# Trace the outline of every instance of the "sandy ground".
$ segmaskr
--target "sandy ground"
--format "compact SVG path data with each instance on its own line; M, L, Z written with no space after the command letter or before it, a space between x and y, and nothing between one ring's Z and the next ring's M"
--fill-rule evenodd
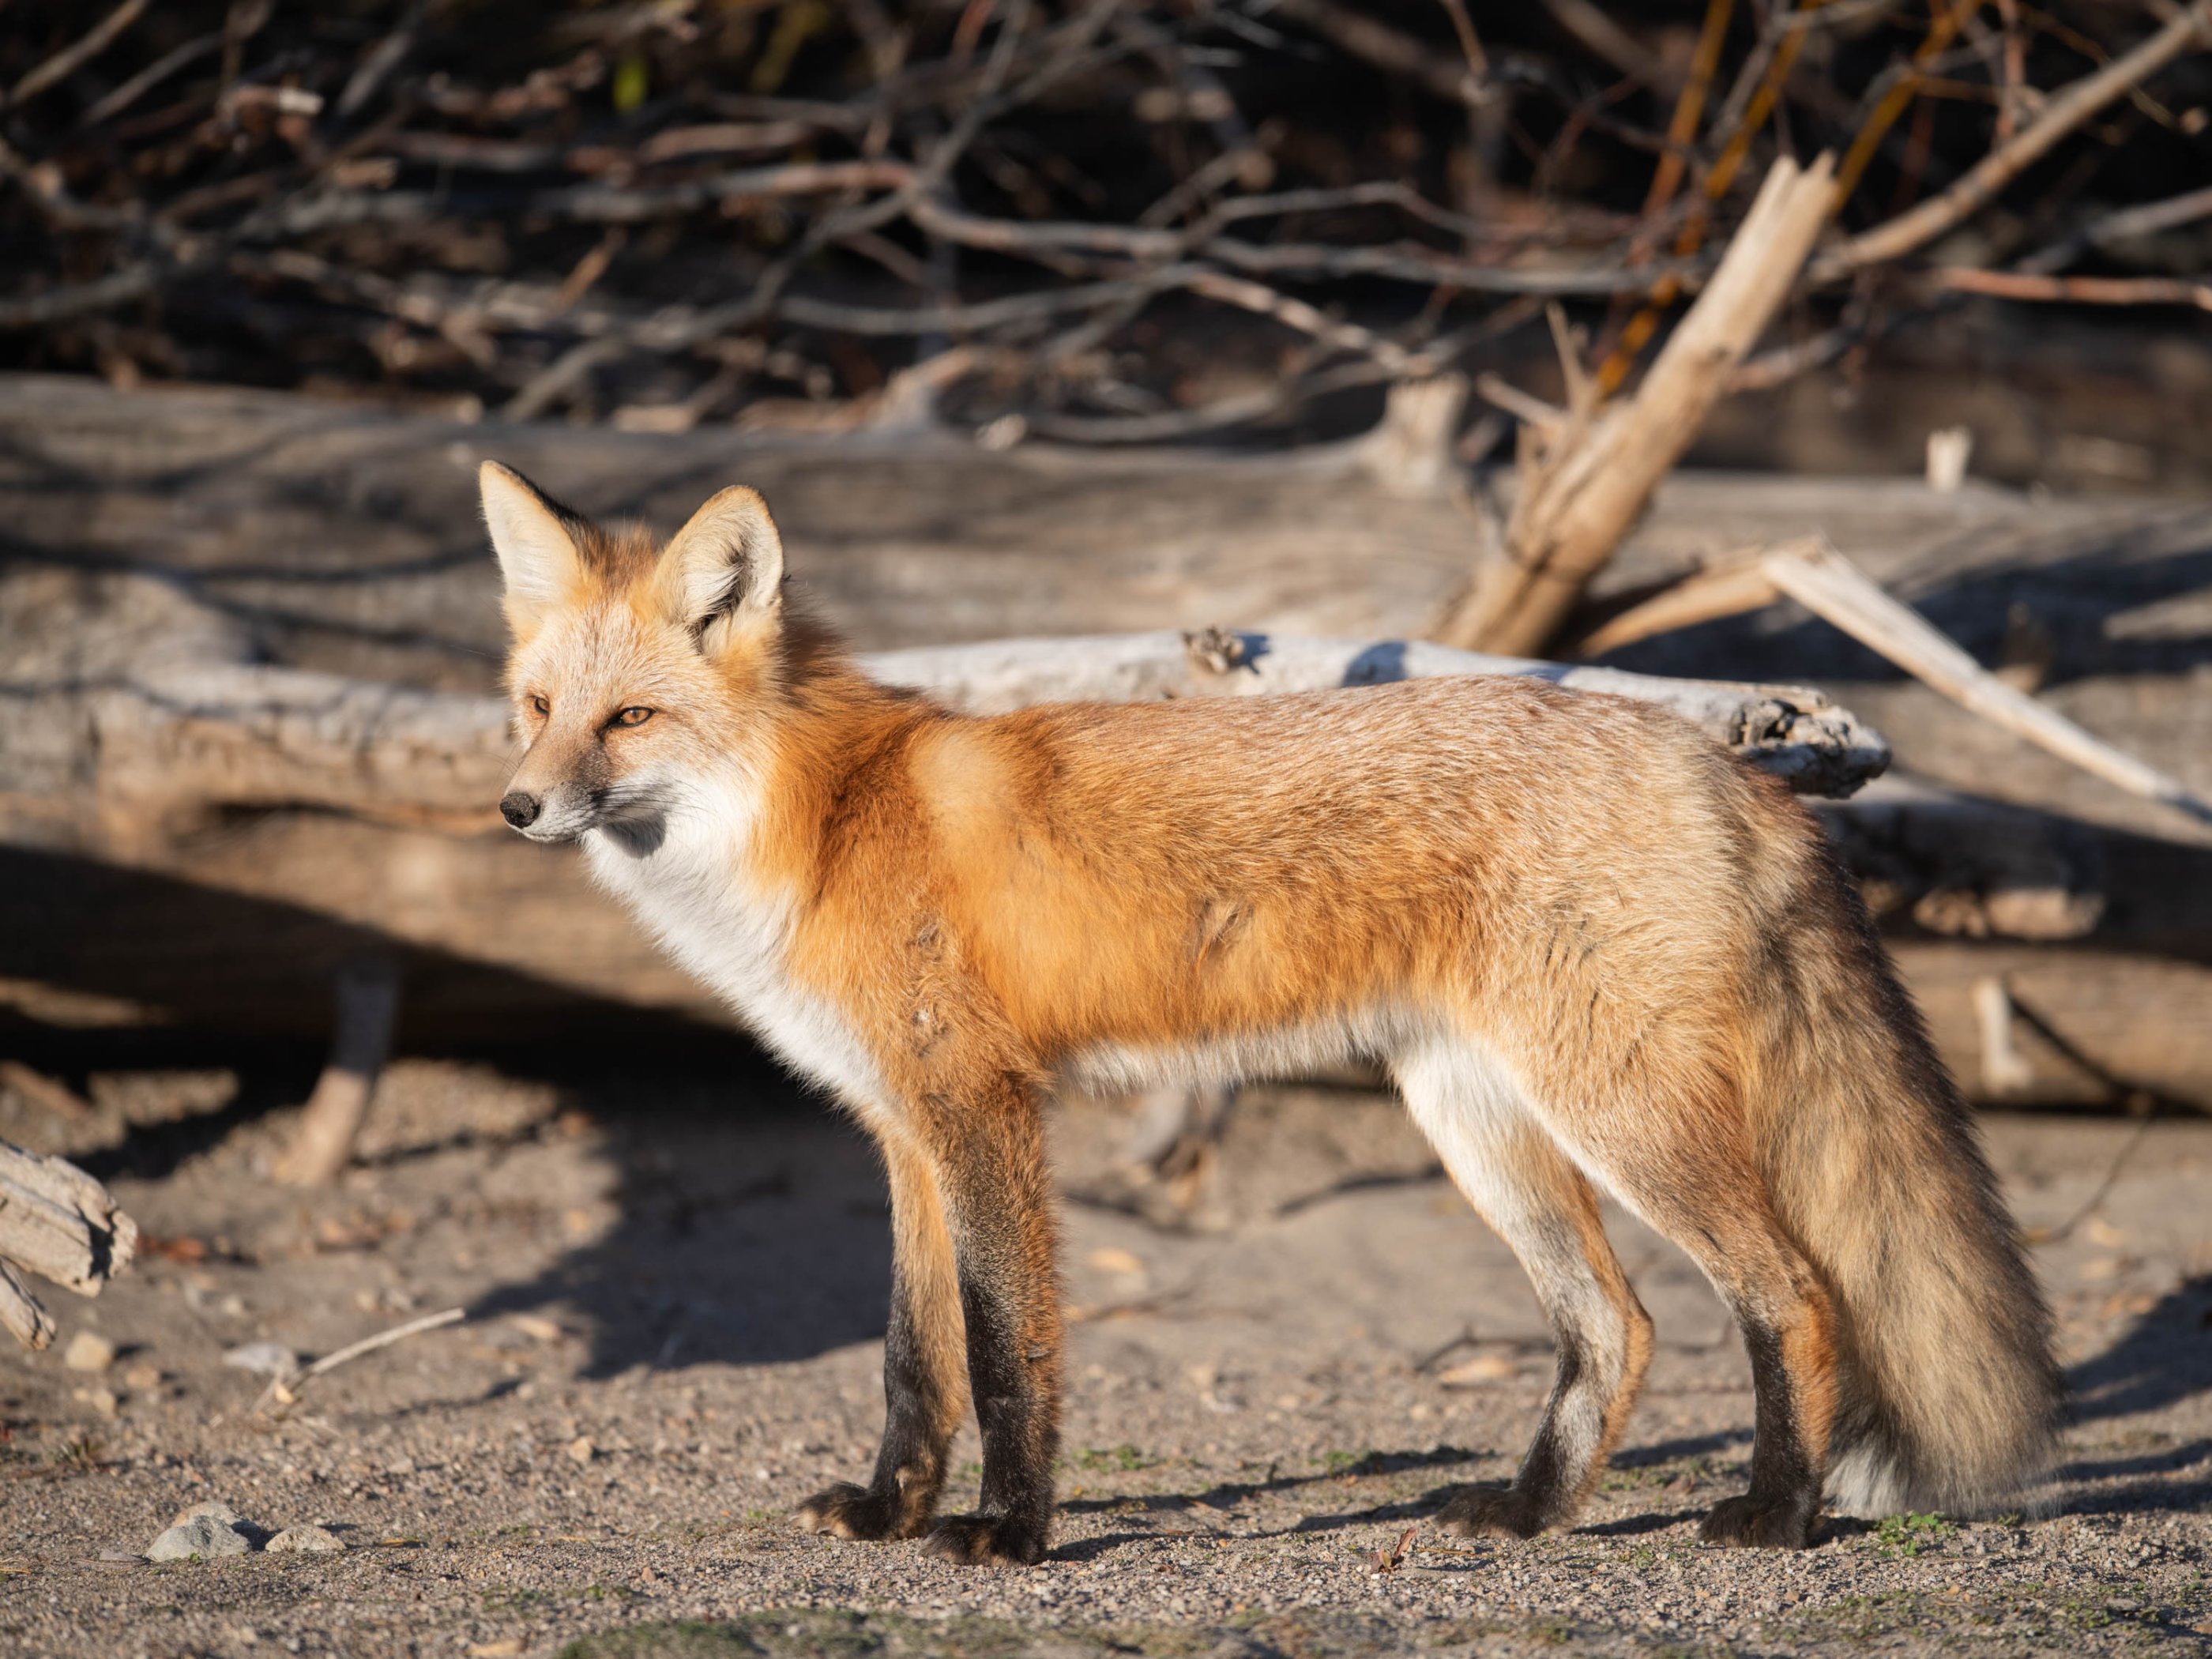
M1701 1549L1696 1518L1744 1480L1752 1408L1745 1358L1716 1300L1679 1253L1621 1217L1613 1231L1662 1342L1625 1449L1578 1529L1528 1543L1459 1543L1425 1523L1451 1484L1510 1474L1547 1387L1548 1344L1522 1274L1442 1180L1389 1102L1350 1091L1255 1091L1241 1103L1201 1232L1170 1233L1094 1200L1070 1206L1071 1392L1056 1551L1036 1570L963 1569L923 1561L914 1545L862 1546L799 1535L788 1509L830 1479L862 1476L880 1419L879 1344L890 1249L882 1186L863 1140L739 1054L717 1074L642 1075L597 1060L542 1079L455 1062L407 1061L388 1075L366 1164L331 1193L302 1198L264 1178L291 1121L230 1073L116 1073L91 1079L100 1120L69 1125L0 1095L0 1135L73 1153L104 1176L154 1238L141 1267L94 1304L55 1296L64 1341L46 1355L0 1352L0 1653L58 1656L964 1654L1306 1656L1436 1651L2065 1653L2212 1649L2212 1122L2111 1121L1995 1119L1990 1139L2022 1223L2047 1231L2076 1212L2124 1150L2111 1192L2068 1237L2038 1247L2076 1393L2060 1510L2050 1520L1831 1526L1817 1548L1787 1555ZM264 1528L325 1523L347 1551L154 1565L137 1558L178 1509L215 1497ZM447 1306L470 1316L330 1372L281 1420L251 1409L264 1380L222 1363L234 1346L266 1339L312 1356ZM1058 1133L1069 1185L1097 1189L1127 1123L1094 1105L1066 1110ZM118 1345L105 1370L69 1370L60 1346L84 1329ZM956 1501L974 1497L973 1430L957 1455ZM1396 1569L1375 1565L1411 1530Z

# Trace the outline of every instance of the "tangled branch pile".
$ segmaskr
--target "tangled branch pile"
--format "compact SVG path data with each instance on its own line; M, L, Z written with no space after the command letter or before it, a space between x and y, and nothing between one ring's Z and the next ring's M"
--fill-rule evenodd
M1557 297L1592 307L1599 391L1619 385L1677 296L1696 290L1774 155L1835 151L1839 229L1801 290L1789 343L1743 370L1770 385L1965 290L2033 298L2208 304L2181 228L2212 216L2204 113L2212 4L2036 6L2027 0L1711 0L1697 4L1470 6L1466 0L979 0L890 8L881 0L649 0L630 5L508 0L344 0L331 5L15 0L0 35L0 362L144 377L377 387L521 416L562 410L665 430L803 398L852 420L913 413L891 384L939 398L963 419L1073 440L1156 440L1279 421L1336 392L1462 364Z

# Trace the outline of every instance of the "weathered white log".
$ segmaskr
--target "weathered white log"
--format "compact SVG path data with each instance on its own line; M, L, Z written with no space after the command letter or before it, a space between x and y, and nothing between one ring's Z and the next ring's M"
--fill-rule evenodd
M1124 702L1203 695L1250 696L1376 684L1408 679L1459 675L1515 675L1544 678L1565 689L1622 696L1663 706L1807 793L1845 796L1887 766L1888 747L1881 736L1813 688L1667 678L1462 651L1425 641L1344 641L1211 629L1187 635L1166 632L1062 640L1018 640L874 653L863 659L870 672L888 683L925 689L969 712L1001 712L1048 700Z
M45 1347L55 1329L13 1268L23 1267L80 1294L96 1297L107 1279L128 1267L135 1251L138 1230L98 1182L65 1161L0 1143L0 1322L30 1347Z
M0 742L31 772L43 747L54 775L49 805L63 812L94 769L104 834L125 834L182 810L243 806L316 806L344 810L376 821L465 830L487 824L514 751L507 708L496 698L386 685L297 670L189 659L112 673L73 700L61 690L41 700L25 718L57 728L45 745L21 730ZM1178 634L1002 641L866 654L862 665L886 683L926 689L965 711L996 712L1035 702L1310 690L1442 675L1500 673L1541 677L1571 690L1606 692L1666 706L1805 793L1844 795L1886 767L1889 750L1879 735L1811 688L1672 679L1459 652L1422 641L1308 640L1255 633L1220 634L1216 670ZM35 793L36 777L24 775L17 787Z

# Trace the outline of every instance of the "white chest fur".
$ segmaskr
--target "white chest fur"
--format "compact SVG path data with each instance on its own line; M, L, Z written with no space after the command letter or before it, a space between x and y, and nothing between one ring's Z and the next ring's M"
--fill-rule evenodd
M626 902L638 921L678 963L730 1005L757 1036L802 1076L830 1091L866 1118L888 1109L891 1104L878 1068L845 1018L829 1000L793 983L787 969L795 906L792 895L760 890L744 868L745 829L750 815L690 811L672 814L659 843L648 852L634 851L602 830L584 838L587 863L596 880Z

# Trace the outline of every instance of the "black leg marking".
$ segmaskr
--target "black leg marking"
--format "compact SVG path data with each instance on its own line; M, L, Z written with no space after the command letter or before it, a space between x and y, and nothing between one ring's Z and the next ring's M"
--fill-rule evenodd
M1753 1369L1756 1417L1750 1486L1743 1496L1722 1500L1711 1510L1700 1528L1703 1541L1726 1547L1803 1547L1811 1542L1821 1507L1821 1472L1804 1437L1779 1332L1766 1324L1746 1317L1741 1325Z
M969 1382L982 1440L983 1471L979 1510L939 1522L927 1540L926 1553L950 1561L1032 1564L1042 1559L1048 1543L1059 1439L1061 1331L1053 1215L1039 1121L1032 1101L1022 1100L1014 1121L978 1130L957 1159L946 1160L960 1301L967 1337Z
M933 1176L918 1155L887 1147L894 1212L894 1282L884 1350L885 1428L873 1474L866 1486L841 1481L807 1499L798 1513L805 1529L850 1539L878 1540L915 1536L928 1528L945 1477L945 1454L965 1401L951 1250Z
M1588 1369L1580 1340L1573 1332L1562 1330L1555 1334L1558 1358L1554 1382L1539 1431L1513 1480L1508 1485L1471 1486L1455 1494L1436 1517L1442 1530L1460 1537L1493 1534L1529 1538L1566 1518L1577 1499L1589 1455L1571 1455L1563 1443L1562 1409Z

